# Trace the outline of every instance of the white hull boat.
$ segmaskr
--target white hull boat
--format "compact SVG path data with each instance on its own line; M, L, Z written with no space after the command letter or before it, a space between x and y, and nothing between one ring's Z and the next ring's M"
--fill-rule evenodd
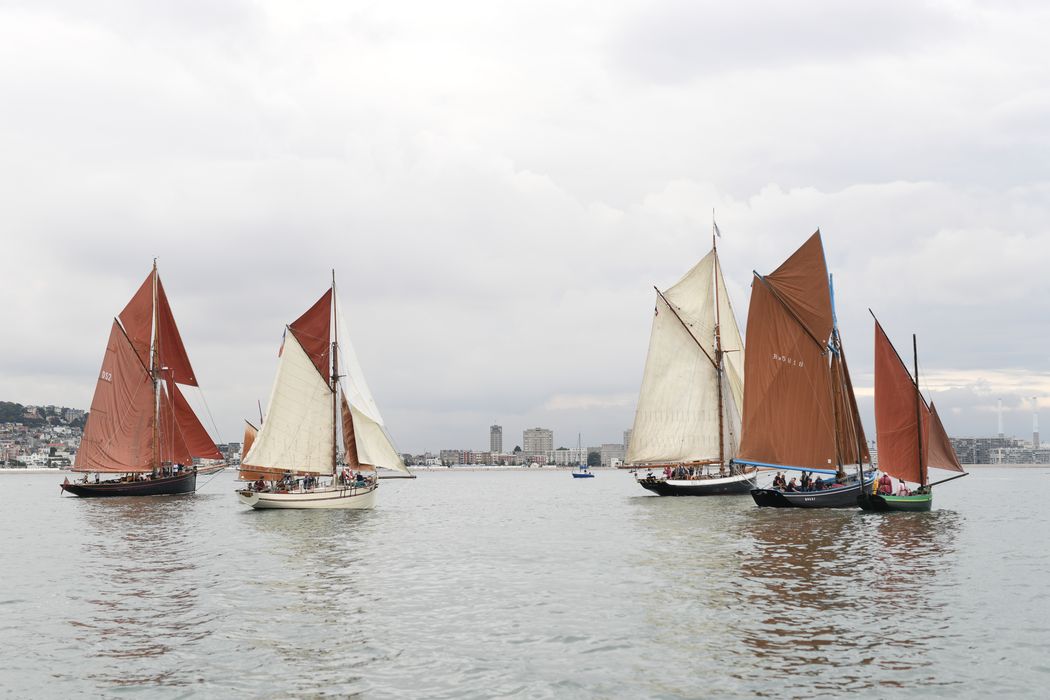
M237 491L241 503L256 509L371 509L375 506L377 485L366 487L329 486L298 492L274 493L245 490Z

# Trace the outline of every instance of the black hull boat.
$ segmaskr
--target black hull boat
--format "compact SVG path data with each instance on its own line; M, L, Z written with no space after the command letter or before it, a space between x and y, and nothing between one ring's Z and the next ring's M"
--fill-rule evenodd
M858 504L858 498L864 491L870 491L874 479L874 475L865 477L863 484L854 483L836 487L821 491L784 492L778 489L751 489L751 494L756 504L760 507L789 508L856 508Z
M171 495L193 493L196 488L196 471L191 471L184 474L168 477L154 478L138 481L129 481L111 480L94 483L75 482L61 484L62 490L80 497L121 497Z
M727 477L710 477L691 480L665 479L650 475L638 479L638 483L645 489L662 496L699 496L744 495L751 491L755 485L756 473L734 475Z

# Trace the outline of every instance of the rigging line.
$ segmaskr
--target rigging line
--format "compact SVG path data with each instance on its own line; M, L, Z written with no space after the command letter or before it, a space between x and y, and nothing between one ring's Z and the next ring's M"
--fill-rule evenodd
M220 474L224 471L224 469L220 469L213 473L210 478L201 485L196 487L194 491L199 491L206 486Z
M197 390L209 416L209 418L215 431L215 435L220 438L220 442L222 442L220 432L206 399L199 385L198 384Z

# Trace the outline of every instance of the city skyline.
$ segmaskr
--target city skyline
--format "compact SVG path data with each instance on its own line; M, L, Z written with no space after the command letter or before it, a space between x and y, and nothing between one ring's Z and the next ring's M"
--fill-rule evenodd
M188 396L219 443L234 440L270 393L282 328L324 291L334 266L350 334L396 447L409 453L447 442L476 444L477 427L498 417L508 430L537 425L612 442L632 422L657 288L667 288L709 249L715 210L723 271L739 325L745 325L752 272L768 273L819 227L835 283L836 308L866 430L873 434L871 307L898 348L918 334L921 379L951 434L986 434L1002 396L1006 434L1029 433L1029 396L1050 396L1050 190L1045 91L1050 65L1038 3L882 3L877 10L821 3L737 5L665 2L504 7L498 14L469 3L293 6L286 3L148 5L17 3L0 8L4 46L19 59L0 75L9 108L0 113L6 199L0 315L0 395L20 403L88 406L112 319L156 259L203 394ZM761 52L733 39L743 34L761 42Z

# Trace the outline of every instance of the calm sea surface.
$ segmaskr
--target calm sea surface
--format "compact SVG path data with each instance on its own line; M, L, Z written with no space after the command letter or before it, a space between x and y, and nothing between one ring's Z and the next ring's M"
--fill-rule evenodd
M1045 504L1050 478L1048 469L984 469L938 490L933 513L880 515L851 511L788 511L756 508L749 497L663 499L646 494L625 472L601 471L593 480L573 480L567 472L422 473L416 481L383 481L376 510L255 512L236 503L232 473L219 474L194 496L87 500L59 496L60 474L0 475L0 694L12 697L311 697L332 696L461 698L466 697L906 697L1045 697L1050 683L1050 518Z

